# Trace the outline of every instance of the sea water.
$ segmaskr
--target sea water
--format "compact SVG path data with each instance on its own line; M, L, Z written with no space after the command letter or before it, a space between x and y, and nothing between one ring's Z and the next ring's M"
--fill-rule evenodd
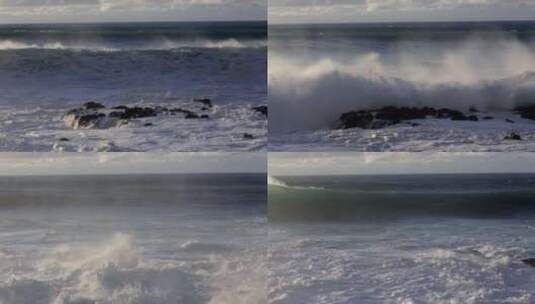
M268 297L271 303L530 303L534 300L535 269L521 261L535 256L535 174L497 174L471 175L331 176L299 177L272 177L269 189L269 258Z
M1 177L0 183L0 303L10 304L91 303L266 303L266 270L265 260L266 238L266 180L263 174L205 174L198 175L65 176L61 177Z

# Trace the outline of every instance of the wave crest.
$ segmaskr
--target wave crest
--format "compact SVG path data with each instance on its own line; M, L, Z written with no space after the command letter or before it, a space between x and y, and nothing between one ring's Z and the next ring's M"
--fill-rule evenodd
M506 39L495 41L491 44L476 39L454 49L438 50L431 48L419 52L401 47L393 56L372 52L355 56L350 60L339 58L326 58L297 61L293 58L270 54L269 69L269 88L271 109L274 113L270 118L270 130L274 132L332 127L341 113L352 110L388 106L429 106L455 108L462 110L475 106L483 110L509 110L517 106L535 100L535 53L530 46L515 40Z

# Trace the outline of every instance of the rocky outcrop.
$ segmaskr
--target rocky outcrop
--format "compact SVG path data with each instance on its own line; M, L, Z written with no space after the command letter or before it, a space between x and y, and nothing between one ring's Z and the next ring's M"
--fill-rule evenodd
M165 115L170 115L175 116L181 114L184 119L208 119L211 117L207 114L200 114L194 111L199 111L197 106L192 106L193 110L189 110L181 108L174 108L170 109L165 107L158 106L154 107L141 107L137 106L131 107L123 105L116 106L108 110L102 104L95 102L87 102L82 107L68 111L63 117L65 124L69 127L76 129L80 129L97 128L104 129L113 127L117 127L128 124L131 120L147 118L154 118ZM206 99L201 99L194 101L204 104L200 111L206 111L213 106L210 100ZM147 122L142 125L148 127L153 126L153 122Z
M90 110L94 110L103 109L106 107L102 104L97 102L91 101L89 102L88 102L83 105L85 109Z
M213 106L212 101L210 99L206 98L203 98L199 99L194 99L194 102L200 103L210 108L214 107Z
M479 121L478 117L475 115L466 115L459 111L445 108L437 109L430 107L400 107L388 106L379 109L354 111L345 113L342 114L339 119L340 123L339 127L345 129L353 128L372 129L378 129L397 124L405 121L417 119L424 119L428 117L432 117L442 119L450 119L456 121Z
M514 132L512 132L510 133L504 137L504 140L518 140L518 141L522 140L521 136L518 134Z
M253 107L252 109L257 112L262 114L263 115L267 117L268 115L268 107L266 106L256 106L258 107Z

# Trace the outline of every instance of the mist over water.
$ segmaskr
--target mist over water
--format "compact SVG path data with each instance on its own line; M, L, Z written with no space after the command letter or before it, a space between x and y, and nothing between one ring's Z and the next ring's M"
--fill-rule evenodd
M534 23L511 24L507 30L500 28L483 31L476 26L469 24L454 28L439 24L430 24L424 29L417 26L383 25L378 26L340 25L337 32L335 26L310 26L310 33L305 27L275 27L270 29L269 82L270 101L273 113L270 129L275 132L332 127L341 113L351 110L375 108L388 105L401 106L422 106L445 107L467 110L471 105L483 110L510 110L516 106L532 102L535 97L535 41L533 33Z
M32 304L129 303L149 304L204 303L266 303L265 224L265 176L256 174L217 174L213 175L154 175L36 177L0 178L0 303Z

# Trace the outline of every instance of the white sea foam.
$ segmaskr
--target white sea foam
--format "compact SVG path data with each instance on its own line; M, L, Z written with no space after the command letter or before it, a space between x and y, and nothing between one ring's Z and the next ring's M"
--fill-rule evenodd
M288 186L285 182L270 175L268 175L268 185L278 186L283 187L288 187Z
M391 105L404 106L430 106L456 108L464 110L473 105L483 110L509 110L518 105L530 102L535 98L535 54L530 46L512 39L501 38L491 41L470 37L465 43L449 49L439 49L430 45L422 50L406 49L401 45L394 55L375 52L357 54L351 59L325 56L321 59L313 58L296 60L284 53L270 52L269 69L270 104L272 113L270 130L276 133L296 130L332 127L341 113L351 110Z
M155 303L249 303L256 304L265 303L265 270L261 256L256 253L249 255L245 254L234 257L214 256L209 263L213 265L209 275L202 269L191 271L194 266L171 261L160 261L147 258L134 245L132 236L118 233L105 241L89 244L66 244L53 249L36 260L27 261L27 267L0 284L0 303L35 304L60 304L101 303L105 304L134 303L150 304ZM9 265L2 266L9 269Z
M257 48L266 47L268 43L264 40L259 40L241 41L237 39L232 38L224 40L203 40L177 41L165 39L157 43L150 43L142 46L124 45L119 45L113 46L102 44L66 43L57 41L42 43L31 43L12 40L0 40L0 50L14 50L35 49L58 50L76 50L80 51L84 50L88 51L111 52L123 51L164 50L187 48L203 48L226 49Z

